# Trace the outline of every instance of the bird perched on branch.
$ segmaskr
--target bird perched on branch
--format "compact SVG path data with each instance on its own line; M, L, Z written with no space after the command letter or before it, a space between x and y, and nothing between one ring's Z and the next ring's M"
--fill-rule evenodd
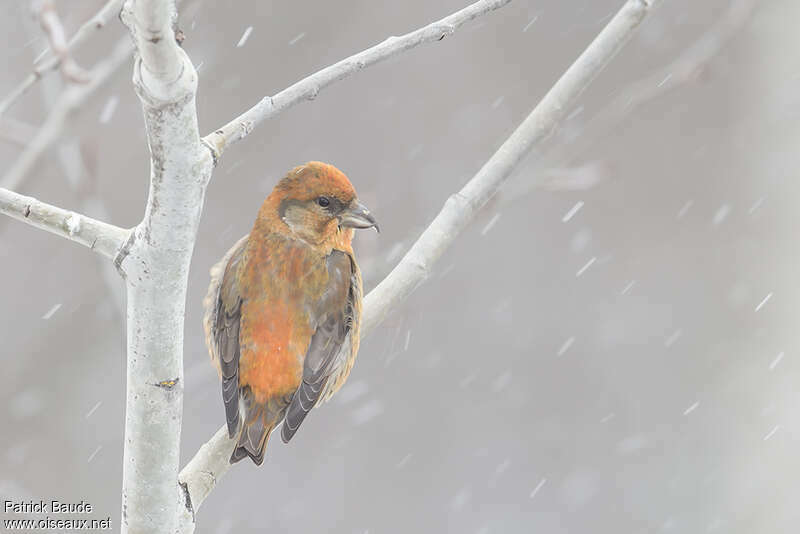
M277 185L261 206L251 233L240 239L211 270L211 282L204 304L204 330L211 357L220 373L229 436L238 441L229 461L234 463L248 456L258 465L262 464L269 434L282 421L281 437L285 443L291 439L310 410L333 395L347 379L358 351L363 281L352 249L353 228L379 228L369 210L360 203L348 178L334 166L318 162L310 162L291 170Z

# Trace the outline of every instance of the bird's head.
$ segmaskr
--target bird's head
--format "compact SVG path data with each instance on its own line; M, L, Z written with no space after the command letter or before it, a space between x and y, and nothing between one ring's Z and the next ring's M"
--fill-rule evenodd
M265 203L286 226L288 230L307 241L318 243L326 241L343 229L357 229L374 228L379 231L378 224L368 209L358 200L355 190L346 175L332 165L319 162L310 162L293 169L277 184Z

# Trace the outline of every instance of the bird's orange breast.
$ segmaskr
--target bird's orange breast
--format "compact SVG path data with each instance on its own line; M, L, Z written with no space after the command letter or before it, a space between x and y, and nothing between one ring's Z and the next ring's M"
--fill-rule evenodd
M248 250L243 268L243 301L241 315L239 379L242 386L249 386L257 402L263 403L270 399L291 396L301 383L305 356L313 333L309 312L325 288L328 276L324 258L305 247L280 238L264 236Z
M251 387L257 401L263 403L270 398L289 395L297 389L302 378L303 364L303 357L311 336L310 328L283 306L268 302L258 301L243 305L244 329L239 333L242 340L240 362L240 383Z

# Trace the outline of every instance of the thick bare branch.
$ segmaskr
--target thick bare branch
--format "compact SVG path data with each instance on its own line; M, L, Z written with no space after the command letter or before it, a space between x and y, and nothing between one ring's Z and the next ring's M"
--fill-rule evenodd
M174 91L184 92L185 88L181 82L188 59L176 42L173 28L173 24L177 17L175 0L127 0L123 6L122 15L123 21L129 29L136 42L137 50L141 59L140 66L141 70L137 75L140 79L139 84L143 84L151 96L163 100L172 100Z
M60 67L62 58L48 50L35 64L33 72L26 77L15 89L0 102L0 115L4 114L13 103L26 92L45 74ZM67 44L66 50L69 55L97 30L103 28L110 19L118 15L124 0L109 0L95 15L81 26Z
M219 159L227 148L250 133L259 123L304 100L313 100L322 89L363 69L397 54L425 43L438 41L453 33L462 25L478 17L506 5L512 0L480 0L457 12L417 30L399 37L391 36L381 43L329 66L303 79L273 96L266 96L254 106L227 124L203 138L204 143L212 150L215 161Z
M194 531L195 513L216 485L218 479L222 477L231 466L229 461L236 441L229 438L227 427L223 425L208 442L203 445L188 464L182 470L179 477L179 497L184 504L181 512L180 533L190 533Z
M151 159L150 188L144 217L114 261L127 281L127 382L123 476L122 531L130 533L175 532L178 526L181 500L174 490L178 478L183 394L183 343L185 306L189 267L208 183L213 167L211 153L200 143L195 102L197 74L190 60L176 42L173 30L176 3L172 0L127 0L121 16L134 38L138 54L134 67L133 82L143 108Z
M131 55L131 45L129 39L122 39L117 44L109 57L105 59L92 69L89 82L84 85L70 85L57 101L47 118L34 137L4 176L0 182L0 186L13 190L17 189L22 181L39 159L52 145L59 138L69 114L81 106L116 72L119 67L127 62Z
M471 180L460 191L449 198L439 214L389 275L365 297L362 330L362 335L366 335L372 330L419 285L426 279L433 265L482 207L493 195L527 153L546 138L560 122L582 92L628 40L660 0L629 0L575 62L560 78L531 113ZM200 450L181 473L179 479L181 495L188 511L184 516L183 532L191 532L194 525L188 522L218 481L231 466L221 458L228 458L234 444L227 436L227 431L224 426Z
M118 250L128 237L130 231L86 216L81 214L44 203L34 198L22 195L6 189L0 188L0 212L18 220L81 244L97 252L110 259L115 257Z

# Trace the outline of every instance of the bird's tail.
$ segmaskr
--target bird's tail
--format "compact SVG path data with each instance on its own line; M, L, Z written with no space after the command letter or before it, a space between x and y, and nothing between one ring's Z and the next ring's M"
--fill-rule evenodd
M270 409L272 403L261 404L254 402L247 402L253 399L248 395L243 395L241 400L240 407L242 414L237 443L230 459L231 465L249 456L256 465L261 465L265 455L268 438L270 433L280 420L282 414Z

